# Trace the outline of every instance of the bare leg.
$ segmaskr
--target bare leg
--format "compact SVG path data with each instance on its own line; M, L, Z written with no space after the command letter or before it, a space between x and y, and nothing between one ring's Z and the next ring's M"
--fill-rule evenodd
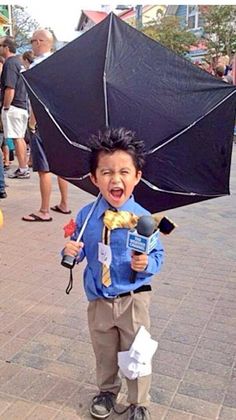
M27 149L25 141L23 138L16 138L18 139L14 139L15 150L19 165L19 168L23 168L21 169L27 168Z
M10 165L9 154L9 147L6 145L2 146L2 147L4 162L5 165L8 166Z
M42 213L47 217L49 216L49 208L51 192L52 187L51 180L51 173L49 172L38 172L39 176L40 187L41 199L41 206L39 212Z
M2 151L0 146L0 192L2 196L1 199L2 198L6 198L4 197L3 196L4 194L5 196L5 188L4 173L3 160L2 155Z
M50 218L49 213L49 207L51 192L51 173L49 172L38 172L39 176L39 182L41 198L41 203L40 210L33 213L35 215L45 220ZM23 220L27 221L31 221L35 218L34 217L30 215L23 217Z
M69 211L68 206L68 182L63 179L59 177L57 177L59 189L61 194L61 199L60 203L58 207L64 212L65 212Z

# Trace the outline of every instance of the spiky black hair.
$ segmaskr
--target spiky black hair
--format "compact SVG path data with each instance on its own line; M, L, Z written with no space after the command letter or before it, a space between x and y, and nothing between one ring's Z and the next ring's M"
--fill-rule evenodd
M132 158L137 171L142 169L144 165L145 161L145 146L143 141L137 138L134 132L130 130L123 128L108 129L103 132L99 131L98 135L93 135L89 142L89 147L91 148L90 161L90 172L94 176L98 165L98 160L100 153L104 153L111 154L118 150L126 151Z

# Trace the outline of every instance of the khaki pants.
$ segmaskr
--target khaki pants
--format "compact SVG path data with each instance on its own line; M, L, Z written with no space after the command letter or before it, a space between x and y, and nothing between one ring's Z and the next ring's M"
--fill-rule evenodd
M118 374L119 369L117 355L118 351L128 351L140 326L143 325L148 331L150 328L149 305L151 292L147 292L134 293L130 296L120 297L113 299L99 299L89 302L88 311L88 322L91 338L96 360L97 383L100 391L110 391L117 395L121 387L121 380ZM149 391L151 383L151 374L134 380L130 380L126 378L128 389L128 403L147 406L149 402Z

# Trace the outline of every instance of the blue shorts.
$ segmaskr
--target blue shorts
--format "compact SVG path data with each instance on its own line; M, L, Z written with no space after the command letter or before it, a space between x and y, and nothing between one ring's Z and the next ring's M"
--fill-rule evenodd
M32 165L33 171L42 172L48 172L50 171L49 166L44 149L42 139L41 139L38 131L34 132L36 133L31 133L30 140L30 144L32 161Z

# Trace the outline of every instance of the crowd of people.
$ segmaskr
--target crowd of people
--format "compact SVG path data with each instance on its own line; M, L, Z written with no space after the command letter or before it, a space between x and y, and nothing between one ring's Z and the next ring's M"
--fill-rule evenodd
M211 74L227 83L232 84L234 84L233 77L233 66L232 59L231 59L227 56L220 56L217 61L212 64L204 60L199 61L195 61L194 64Z
M14 38L7 36L0 38L0 55L1 59L0 64L2 68L1 77L1 120L2 124L0 160L0 198L7 198L4 173L8 172L8 178L25 179L30 178L30 166L39 176L39 189L41 201L39 209L28 214L22 217L22 220L29 222L47 222L52 221L50 210L65 214L71 213L68 207L68 183L63 179L58 176L58 184L61 195L61 201L56 205L50 208L51 188L51 175L49 166L44 149L43 144L38 131L36 120L31 107L21 72L36 65L52 54L53 46L53 37L50 31L42 29L34 32L31 40L32 50L26 52L21 56L16 55L16 44ZM10 171L10 166L11 158L10 153L14 150L18 163L18 168L13 172ZM30 154L26 151L30 149Z

